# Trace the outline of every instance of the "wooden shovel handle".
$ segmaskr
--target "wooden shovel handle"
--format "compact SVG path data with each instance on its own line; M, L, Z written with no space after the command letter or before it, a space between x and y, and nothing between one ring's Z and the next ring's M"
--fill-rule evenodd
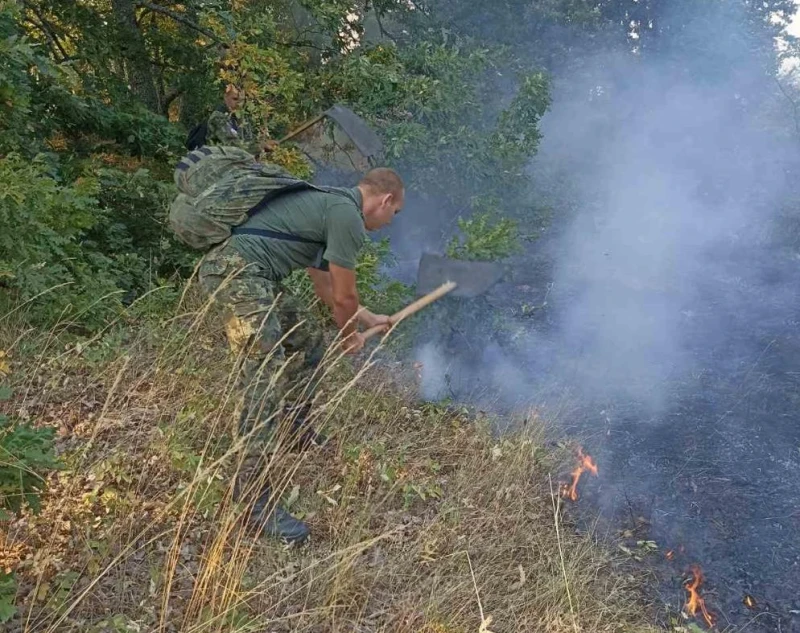
M279 144L284 142L290 139L304 131L325 117L327 115L323 113L307 121L297 128L296 128L290 132L278 141Z
M456 288L457 284L454 282L447 282L436 289L410 304L390 317L391 326L395 325L407 317L413 314L447 294ZM365 340L384 331L385 326L375 326L363 332L362 335Z

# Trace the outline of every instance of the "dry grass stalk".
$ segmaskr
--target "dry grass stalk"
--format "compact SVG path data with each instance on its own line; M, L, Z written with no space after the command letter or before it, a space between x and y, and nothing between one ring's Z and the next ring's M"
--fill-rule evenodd
M212 307L189 294L179 309L183 316L155 324L114 326L88 344L63 352L62 337L52 332L40 340L21 340L9 331L0 331L0 342L17 346L13 411L58 428L67 470L53 475L42 515L27 515L8 526L6 544L23 543L29 556L17 566L21 611L10 630L27 632L174 631L197 633L259 631L437 633L532 631L551 633L645 631L630 580L590 538L562 529L559 502L545 484L562 457L545 451L543 425L495 438L488 420L470 420L437 406L409 404L387 388L360 386L369 370L373 386L380 373L372 356L351 371L332 345L321 369L324 393L314 404L318 423L332 437L331 447L299 454L279 450L270 456L269 467L285 500L312 526L312 543L296 550L252 537L243 529L242 509L232 501L231 485L246 438L233 433L239 396L235 386L236 359L229 358Z

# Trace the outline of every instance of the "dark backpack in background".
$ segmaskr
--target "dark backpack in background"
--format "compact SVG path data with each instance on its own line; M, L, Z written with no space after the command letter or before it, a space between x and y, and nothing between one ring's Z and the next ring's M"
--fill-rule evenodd
M204 120L203 122L193 127L186 138L186 149L191 150L196 149L206 144L206 135L208 132L208 126Z
M195 126L189 133L184 146L189 150L193 150L206 144L207 128L207 123L203 122Z
M208 118L201 123L192 128L188 135L184 146L191 151L206 144L208 129L207 123ZM236 130L239 131L239 124L238 119L235 115L231 115L231 122ZM223 103L215 108L215 111L228 112L228 108Z

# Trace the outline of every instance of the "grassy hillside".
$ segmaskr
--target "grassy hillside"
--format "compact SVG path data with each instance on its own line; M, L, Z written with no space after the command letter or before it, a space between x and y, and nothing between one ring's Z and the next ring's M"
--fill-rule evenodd
M316 409L333 442L303 454L280 452L270 466L283 475L283 496L293 512L311 524L312 540L299 549L252 537L242 528L241 509L231 501L231 484L237 464L235 359L229 357L215 309L199 302L191 289L170 318L155 320L135 316L136 307L88 343L71 344L57 328L44 334L23 330L14 313L3 318L0 345L6 353L4 371L12 394L1 406L7 414L38 429L53 429L61 469L48 474L40 514L28 508L4 524L0 555L6 567L0 599L18 608L6 626L9 631L177 631L193 633L263 631L553 632L648 632L635 590L637 579L596 542L570 526L557 487L573 466L570 447L546 441L546 423L532 414L516 433L493 438L490 420L434 405L415 404L401 386L413 387L414 368L369 366L369 358L327 362L323 393Z

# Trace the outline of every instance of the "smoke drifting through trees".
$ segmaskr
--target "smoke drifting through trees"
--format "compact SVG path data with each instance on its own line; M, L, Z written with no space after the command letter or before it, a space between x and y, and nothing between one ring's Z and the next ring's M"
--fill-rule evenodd
M543 122L544 143L531 171L540 188L556 195L558 207L550 239L533 244L530 251L546 251L556 259L549 305L557 306L555 328L542 338L542 328L532 328L527 346L516 343L506 354L515 367L532 362L552 382L553 373L598 395L628 395L658 407L672 382L693 369L687 362L686 324L701 317L709 325L708 343L718 342L725 326L713 322L748 307L740 304L737 288L704 307L708 287L727 288L736 276L742 284L760 264L751 260L740 266L744 248L772 256L771 229L793 183L786 173L795 165L797 139L792 137L787 116L774 120L783 102L763 58L753 54L762 32L750 30L745 13L708 5L702 12L662 16L666 33L677 23L676 35L662 44L663 53L637 56L614 50L583 61L576 72L568 60L555 69L555 103ZM536 292L552 280L539 277ZM576 209L564 225L564 210ZM532 376L532 387L541 386L541 377ZM518 278L530 279L528 272L514 271ZM519 400L516 385L511 400Z
M516 282L503 290L506 303L538 305L537 318L517 319L514 335L506 333L481 346L481 363L466 349L467 363L433 343L419 347L418 359L424 363L423 390L425 397L452 397L510 406L537 405L551 412L568 407L576 415L560 416L563 424L593 437L590 447L609 468L597 500L601 509L613 517L629 501L653 516L654 532L666 540L694 532L691 554L716 559L708 571L709 584L718 583L722 610L735 620L742 601L736 585L753 589L787 625L796 597L780 587L798 586L799 536L778 520L765 529L761 516L777 516L799 497L798 486L780 484L798 470L795 372L798 344L798 171L800 156L789 103L775 80L777 61L763 17L743 2L674 3L657 11L657 32L643 32L592 57L566 58L553 67L555 102L542 124L543 142L531 171L539 193L556 201L555 219L548 236L530 246L527 255L514 263ZM785 556L769 560L770 542L781 543ZM751 500L752 486L775 491ZM764 630L775 630L776 620L768 620Z

